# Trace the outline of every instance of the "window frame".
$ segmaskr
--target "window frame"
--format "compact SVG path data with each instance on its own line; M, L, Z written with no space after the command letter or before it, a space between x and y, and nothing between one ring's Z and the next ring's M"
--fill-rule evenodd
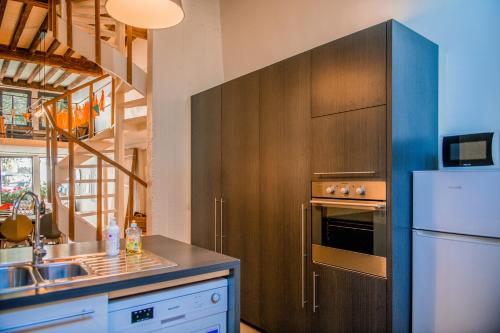
M32 91L28 90L19 89L7 88L0 88L0 116L3 116L3 111L2 113L3 107L3 97L4 93L9 93L7 92L15 93L19 93L26 94L27 96L27 112L31 114L31 110L29 109L32 104ZM23 125L19 125L15 124L15 120L13 125L12 123L12 125L21 127L31 127L30 123L28 122L27 124ZM11 125L6 123L6 126L11 126Z
M31 191L35 191L35 174L34 155L18 155L0 154L0 204L1 202L2 204L1 195L3 189L2 178L2 169L1 165L2 161L1 160L7 158L26 158L31 160Z

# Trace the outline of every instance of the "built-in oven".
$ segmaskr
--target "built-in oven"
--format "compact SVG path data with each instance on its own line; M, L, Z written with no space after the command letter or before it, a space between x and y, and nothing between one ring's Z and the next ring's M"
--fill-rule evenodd
M385 181L368 181L324 181L312 183L312 256L313 262L339 267L382 277L386 277L386 186Z

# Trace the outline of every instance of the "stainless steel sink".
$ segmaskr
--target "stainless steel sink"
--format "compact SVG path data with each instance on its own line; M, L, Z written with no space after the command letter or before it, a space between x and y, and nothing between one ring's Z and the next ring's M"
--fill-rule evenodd
M8 292L12 292L21 289L32 288L36 285L36 281L34 277L30 267L20 266L12 266L8 267L0 267L0 293Z
M173 267L178 265L145 250L140 254L128 256L122 250L118 256L109 257L104 253L98 253L85 255L81 255L44 260L42 264L33 265L32 263L20 263L4 264L0 263L0 294L15 292L38 288L44 288L61 285L126 274L141 273L148 271Z
M76 263L53 263L49 264L36 265L36 269L42 279L46 281L49 281L65 279L71 279L85 276L89 274L80 264Z

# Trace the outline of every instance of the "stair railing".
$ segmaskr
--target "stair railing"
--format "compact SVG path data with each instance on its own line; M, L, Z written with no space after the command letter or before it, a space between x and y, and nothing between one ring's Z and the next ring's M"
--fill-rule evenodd
M92 110L93 102L93 88L96 83L109 77L109 75L105 75L80 86L42 104L41 109L45 116L46 122L46 144L47 160L48 200L52 203L53 219L58 222L57 199L56 166L59 161L58 150L58 141L64 141L68 142L68 157L69 161L68 174L68 197L69 203L68 224L68 236L70 240L75 238L75 161L75 146L81 147L86 153L90 154L97 159L97 177L96 181L97 185L96 196L97 203L96 211L97 215L96 230L96 239L101 241L103 228L103 214L108 212L103 212L103 199L107 199L103 193L103 184L106 180L103 177L104 162L107 167L112 167L128 176L130 187L138 184L147 188L147 182L129 170L125 167L83 141L74 132L74 116L73 103L72 99L74 94L84 89L89 89L89 139L96 133L93 124L94 118ZM57 109L58 101L67 100L68 124L68 128L61 128L57 122ZM115 100L115 89L116 85L112 77L111 111L114 113ZM129 191L129 201L133 202L134 191ZM115 187L115 193L124 189ZM132 217L128 214L127 217L129 224Z

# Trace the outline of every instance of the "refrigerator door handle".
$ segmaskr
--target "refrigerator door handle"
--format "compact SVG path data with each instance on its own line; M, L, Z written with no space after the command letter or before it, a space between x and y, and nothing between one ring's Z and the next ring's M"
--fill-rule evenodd
M432 238L439 239L472 243L476 243L496 245L500 246L500 238L496 238L476 236L464 235L460 234L446 233L437 231L433 231L423 230L414 229L414 232L419 236Z

